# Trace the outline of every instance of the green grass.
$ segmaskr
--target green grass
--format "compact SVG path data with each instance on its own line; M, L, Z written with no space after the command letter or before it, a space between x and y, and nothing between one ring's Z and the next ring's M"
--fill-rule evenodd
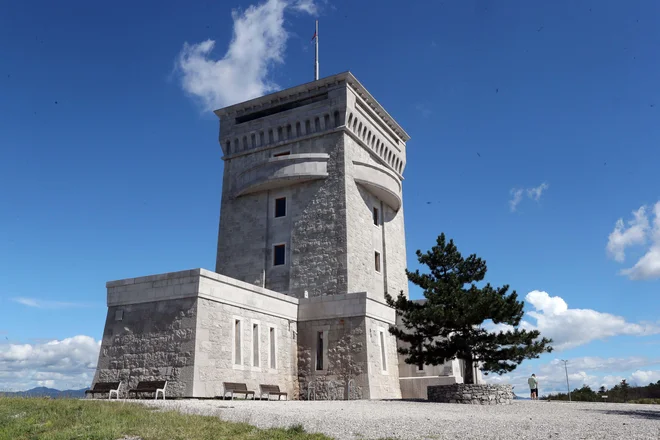
M38 439L49 440L69 440L73 439L108 440L120 439L126 436L137 436L145 440L214 440L218 439L259 440L265 439L282 440L330 440L324 434L307 434L301 424L285 429L259 429L248 424L227 422L212 416L185 415L175 411L158 411L138 404L130 403L76 400L72 399L55 399L0 397L0 440Z

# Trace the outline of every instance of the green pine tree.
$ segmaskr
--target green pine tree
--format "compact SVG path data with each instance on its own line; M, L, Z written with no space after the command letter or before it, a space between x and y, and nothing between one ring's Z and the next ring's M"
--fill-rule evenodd
M540 354L552 351L551 340L546 338L539 339L540 334L538 330L528 331L517 328L523 316L524 301L519 301L515 291L507 295L509 286L493 287L489 284L479 288L475 283L484 280L487 270L485 261L473 255L463 258L451 239L447 244L444 233L438 237L436 246L426 253L416 252L419 262L429 268L430 273L413 272L406 270L409 280L423 289L426 302L420 303L409 300L401 292L396 299L385 293L388 305L395 308L405 328L390 327L390 332L406 344L398 349L407 363L415 365L438 365L455 358L463 359L465 363L464 383L475 383L473 374L475 363L486 375L490 372L501 374L512 371L525 359L538 358ZM494 333L481 327L486 320L511 325L515 329L504 332Z

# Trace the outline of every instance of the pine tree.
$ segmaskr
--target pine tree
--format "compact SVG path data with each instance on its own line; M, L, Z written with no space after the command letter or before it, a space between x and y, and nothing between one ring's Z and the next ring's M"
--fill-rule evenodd
M390 332L406 345L399 348L398 352L406 357L406 363L417 365L438 365L455 358L463 359L465 363L464 381L469 384L474 383L474 363L486 374L490 372L500 374L512 371L525 359L538 358L540 354L552 351L551 340L546 338L539 339L540 332L536 330L527 331L517 328L523 316L524 301L519 301L515 291L507 295L509 286L493 287L489 284L479 288L475 283L484 280L487 270L485 261L473 255L463 258L451 239L447 244L444 233L437 238L437 243L428 253L416 252L419 262L429 268L430 273L425 273L406 271L409 280L423 289L426 301L421 303L408 300L401 292L396 299L385 293L388 305L395 308L402 321L404 328L391 327ZM514 329L495 333L483 328L481 324L490 319L495 324L507 324Z

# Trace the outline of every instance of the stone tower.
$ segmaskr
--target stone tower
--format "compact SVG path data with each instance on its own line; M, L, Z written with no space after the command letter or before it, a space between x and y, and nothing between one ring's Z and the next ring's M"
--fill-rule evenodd
M216 272L252 284L299 298L343 294L368 291L381 299L385 291L395 294L407 290L404 224L402 201L402 175L406 161L406 143L409 137L349 71L215 111L220 120L220 141L224 156L223 187L217 251Z
M262 384L276 385L295 399L332 399L426 397L426 386L461 381L457 361L441 366L419 368L404 364L397 354L397 342L387 329L396 324L395 311L385 304L384 292L408 294L402 192L408 136L350 72L346 72L218 110L224 166L223 185L215 272L197 269L111 281L106 284L108 308L95 381L121 381L129 389L143 380L168 380L167 396L209 398L226 395L227 382L245 383L249 390L259 391Z

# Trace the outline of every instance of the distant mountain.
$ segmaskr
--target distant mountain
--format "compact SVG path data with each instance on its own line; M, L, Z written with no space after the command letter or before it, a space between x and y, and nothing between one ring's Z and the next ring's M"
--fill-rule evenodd
M515 394L514 395L514 400L532 400L528 397L525 397L519 396Z
M26 391L12 392L0 392L0 395L8 396L29 397L39 397L62 398L81 398L85 396L85 392L88 388L76 390L60 390L44 387L37 387Z

